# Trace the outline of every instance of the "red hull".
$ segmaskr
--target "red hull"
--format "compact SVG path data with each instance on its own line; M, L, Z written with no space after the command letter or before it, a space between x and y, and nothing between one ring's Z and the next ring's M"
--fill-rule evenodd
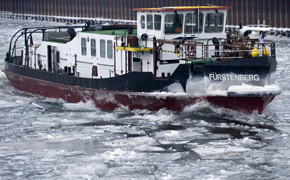
M206 96L200 97L185 95L157 95L145 93L120 92L116 91L98 90L78 87L59 84L23 76L3 70L12 85L19 90L39 95L50 98L61 98L68 102L75 103L80 102L93 101L96 107L106 110L113 110L119 107L125 106L131 110L136 109L144 109L152 111L157 111L163 108L174 111L182 111L187 106L192 105L198 102L203 101L209 102L211 104L218 107L222 107L246 113L251 113L254 111L258 111L258 113L262 113L268 103L269 104L272 100L276 96L272 95L260 97L261 96L253 97L236 97L214 96Z

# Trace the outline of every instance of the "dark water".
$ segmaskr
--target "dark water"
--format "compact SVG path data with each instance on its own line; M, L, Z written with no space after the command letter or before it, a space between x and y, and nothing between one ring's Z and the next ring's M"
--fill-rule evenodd
M83 103L73 104L54 99L48 99L20 92L11 86L1 71L0 76L0 179L149 179L162 179L167 180L174 179L288 179L290 175L290 143L289 139L290 131L290 113L288 109L290 104L290 60L289 55L290 39L269 37L277 42L277 54L278 64L277 79L283 92L270 104L262 115L255 114L247 115L211 107L206 104L197 104L180 113L163 110L156 113L145 111L135 111L131 112L124 110L108 112L96 108L90 103ZM3 67L3 62L10 38L15 31L23 26L40 26L48 23L42 22L0 19L0 37L1 41L0 54L1 59L0 66Z

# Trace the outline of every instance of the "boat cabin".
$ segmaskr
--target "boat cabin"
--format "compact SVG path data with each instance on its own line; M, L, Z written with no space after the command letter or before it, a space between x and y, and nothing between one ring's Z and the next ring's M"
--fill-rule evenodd
M141 38L142 34L146 34L150 37L154 36L158 39L167 39L182 38L186 37L191 38L206 38L210 37L225 38L225 27L227 10L231 7L221 6L193 6L191 7L174 7L152 8L142 8L134 9L137 13L137 22L138 38Z

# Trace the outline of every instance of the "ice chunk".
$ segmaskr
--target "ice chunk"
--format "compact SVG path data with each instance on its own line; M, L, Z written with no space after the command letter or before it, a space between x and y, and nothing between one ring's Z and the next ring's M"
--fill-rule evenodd
M243 83L242 85L238 85L229 87L228 92L233 92L239 94L272 94L279 94L281 90L279 86L275 84L262 86L257 86L245 84Z
M88 101L88 102L70 103L65 103L64 102L63 107L66 109L74 111L94 111L98 110L98 107L97 109L92 101Z

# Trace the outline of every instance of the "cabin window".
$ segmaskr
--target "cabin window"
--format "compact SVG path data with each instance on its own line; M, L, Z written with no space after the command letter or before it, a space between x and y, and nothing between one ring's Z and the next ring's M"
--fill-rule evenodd
M203 24L203 15L201 12L199 15L199 20L198 18L198 14L196 13L187 13L185 16L185 33L190 34L200 32L198 33L202 32ZM198 25L199 23L199 27Z
M145 16L143 15L141 15L141 20L140 21L142 30L143 29L145 29Z
M177 34L182 33L183 21L183 14L179 14L175 13L176 14L169 14L165 15L165 34Z
M106 43L104 39L101 39L100 42L100 57L105 58L106 56Z
M112 59L113 57L113 45L112 40L108 40L107 43L107 58L108 58Z
M214 32L222 32L223 30L224 17L224 13L219 13L213 12L215 13L210 13L206 14L205 23L205 32L211 33Z
M91 56L96 56L96 40L95 39L91 39Z
M81 47L82 55L86 55L87 54L86 50L87 52L86 43L86 38L81 38Z
M148 14L147 17L147 29L153 29L153 16Z
M156 30L160 30L161 28L161 15L154 15L154 29Z

